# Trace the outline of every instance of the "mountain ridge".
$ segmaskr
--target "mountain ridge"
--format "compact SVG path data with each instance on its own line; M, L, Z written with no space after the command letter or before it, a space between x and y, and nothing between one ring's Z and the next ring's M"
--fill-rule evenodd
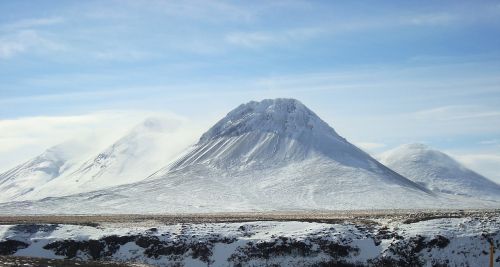
M0 204L0 212L37 213L183 213L318 210L414 209L445 208L452 205L470 208L498 206L498 202L459 195L449 195L433 191L404 177L381 163L339 135L336 131L299 101L292 99L275 99L243 104L231 111L200 137L199 141L184 152L177 159L159 169L152 175L140 181L92 191L58 197L51 197L40 200Z

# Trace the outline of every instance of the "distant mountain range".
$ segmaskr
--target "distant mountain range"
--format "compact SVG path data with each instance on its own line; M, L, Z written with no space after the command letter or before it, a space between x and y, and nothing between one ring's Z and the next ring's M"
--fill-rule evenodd
M299 101L292 99L273 99L243 104L232 111L201 136L198 143L189 148L174 161L167 164L167 160L159 158L162 154L162 130L166 126L159 120L151 119L138 126L103 152L79 164L68 164L71 159L53 149L28 162L0 175L1 204L0 213L143 213L296 210L315 210L415 208L500 207L499 185L464 167L445 154L420 145L407 145L384 154L381 163L340 136L326 123Z

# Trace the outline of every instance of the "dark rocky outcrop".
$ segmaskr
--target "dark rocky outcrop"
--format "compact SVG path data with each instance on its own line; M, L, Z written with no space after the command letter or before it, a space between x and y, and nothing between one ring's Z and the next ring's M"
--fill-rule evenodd
M21 241L15 240L6 240L0 242L0 255L11 255L17 252L17 250L25 248L29 246L29 244Z

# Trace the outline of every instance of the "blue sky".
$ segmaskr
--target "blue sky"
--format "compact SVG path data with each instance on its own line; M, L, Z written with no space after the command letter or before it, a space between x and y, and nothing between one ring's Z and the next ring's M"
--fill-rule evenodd
M9 158L0 162L0 170L39 153L43 149L90 127L96 131L125 129L145 114L166 113L188 119L202 131L240 103L264 98L287 97L297 98L316 112L342 135L374 154L408 142L423 142L453 155L469 166L500 182L500 75L500 1L148 1L133 0L129 1L0 1L0 131L0 157ZM62 125L70 125L75 131L61 130Z

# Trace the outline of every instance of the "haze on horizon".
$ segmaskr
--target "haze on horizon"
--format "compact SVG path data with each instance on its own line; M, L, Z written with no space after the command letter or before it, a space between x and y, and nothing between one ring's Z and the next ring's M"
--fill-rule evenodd
M500 1L409 1L395 5L393 1L355 1L334 3L330 1L140 1L128 1L1 1L0 9L0 171L4 171L36 155L51 146L75 137L91 137L96 146L108 145L147 116L162 116L170 118L180 145L193 142L209 127L233 108L248 101L279 97L296 98L316 112L342 136L375 155L404 143L423 142L451 154L471 168L500 184L500 11Z

